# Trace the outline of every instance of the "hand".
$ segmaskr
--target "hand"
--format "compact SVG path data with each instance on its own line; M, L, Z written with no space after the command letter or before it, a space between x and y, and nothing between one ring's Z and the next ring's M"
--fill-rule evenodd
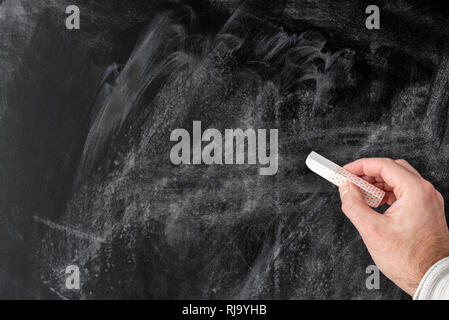
M384 190L386 194L382 203L388 203L390 206L384 214L380 214L369 207L364 200L359 188L352 183L346 182L339 187L342 204L342 210L358 230L375 263L384 274L397 285L409 294L413 296L423 276L430 267L439 260L449 256L449 232L444 212L444 200L441 194L408 163L403 160L395 160L383 158L367 158L357 160L344 166L345 169Z

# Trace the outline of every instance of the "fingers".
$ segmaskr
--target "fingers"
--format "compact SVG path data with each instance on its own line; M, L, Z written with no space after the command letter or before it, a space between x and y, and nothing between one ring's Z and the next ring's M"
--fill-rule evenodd
M375 185L375 186L387 192L391 192L393 191L393 187L390 186L384 182L377 182L373 184Z
M391 188L397 199L406 190L412 186L416 185L418 182L418 176L407 168L395 162L394 160L385 158L362 158L344 166L344 168L356 175L361 176L365 175L368 176L375 177L376 181L381 180ZM376 178L376 177L380 177L382 179Z
M380 206L386 203L391 206L396 200L396 198L393 192L393 188L384 182L375 182L377 181L381 181L383 180L379 177L361 176L361 178L370 183L374 185L380 189L386 192L386 194L384 198L379 205Z
M397 199L393 192L386 192L384 198L379 206L380 206L386 203L387 204L391 206Z
M376 183L376 178L374 177L369 176L365 175L361 176L361 178L368 182L372 184Z
M417 170L413 167L405 160L401 159L394 160L394 162L395 162L416 175L419 177L421 177L421 176ZM383 182L382 178L379 176L374 177L372 176L363 175L362 178L369 182L370 183L379 182Z
M393 191L393 187L390 186L384 182L382 178L378 176L376 177L372 177L364 175L365 176L361 176L361 178L368 182L385 191Z
M367 205L359 188L353 184L349 182L345 182L339 187L340 196L342 203L342 210L345 214L359 231L361 233L365 232L366 229L378 224L381 220L382 216Z
M378 176L375 177L364 175L360 177L370 183L383 190L387 192L389 192L393 191L393 187L390 186L383 181L382 177ZM411 172L421 178L421 176L418 171L414 168L405 160L401 159L396 159L398 160L394 160L395 162ZM383 199L387 201L382 201L381 205L385 204L383 203L388 203L390 206L395 200L396 202L396 196L395 198L394 194L390 193Z

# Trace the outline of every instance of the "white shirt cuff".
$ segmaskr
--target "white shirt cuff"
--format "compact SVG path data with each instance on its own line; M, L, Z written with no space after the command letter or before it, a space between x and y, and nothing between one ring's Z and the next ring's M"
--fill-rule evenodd
M413 297L414 300L449 300L449 257L440 260L431 267L426 273L422 279Z

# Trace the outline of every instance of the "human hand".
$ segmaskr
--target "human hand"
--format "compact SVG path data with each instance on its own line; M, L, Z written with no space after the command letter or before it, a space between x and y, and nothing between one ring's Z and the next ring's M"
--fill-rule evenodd
M413 296L423 276L430 267L439 260L449 256L449 232L444 212L444 200L441 194L408 163L404 160L395 160L384 158L364 158L345 165L345 169L384 190L386 194L382 203L388 203L390 206L384 214L380 214L369 207L364 200L359 188L353 184L348 182L342 184L339 189L342 203L342 210L358 230L368 250L379 269L393 282L409 294Z

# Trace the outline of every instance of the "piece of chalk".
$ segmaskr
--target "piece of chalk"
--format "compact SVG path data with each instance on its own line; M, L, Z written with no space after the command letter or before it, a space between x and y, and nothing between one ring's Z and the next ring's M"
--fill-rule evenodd
M306 160L306 164L309 169L339 187L344 181L349 181L359 187L365 200L370 207L378 207L385 195L384 191L371 184L359 177L351 173L338 165L327 159L317 153L312 151L308 156Z

